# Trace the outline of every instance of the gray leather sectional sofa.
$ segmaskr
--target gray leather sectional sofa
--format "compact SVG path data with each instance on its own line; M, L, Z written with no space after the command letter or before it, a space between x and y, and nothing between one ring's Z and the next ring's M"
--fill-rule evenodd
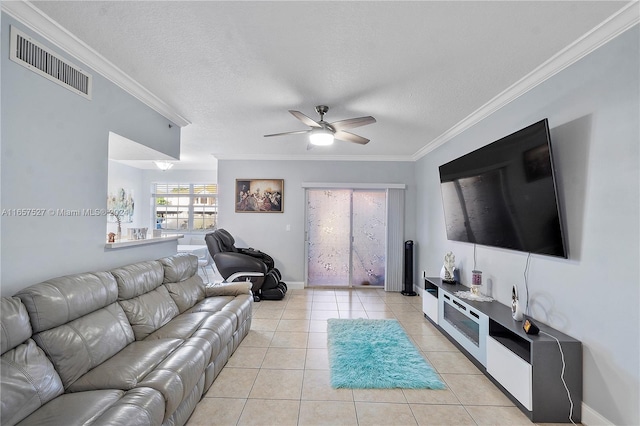
M196 256L182 254L154 261L141 262L106 272L85 273L57 278L25 288L13 297L2 298L0 307L1 327L1 425L184 425L197 404L250 329L252 308L252 297L249 285L245 283L213 287L205 286L197 273L198 264Z

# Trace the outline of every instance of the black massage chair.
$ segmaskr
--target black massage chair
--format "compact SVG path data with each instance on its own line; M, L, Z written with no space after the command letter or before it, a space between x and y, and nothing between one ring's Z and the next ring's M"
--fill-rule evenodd
M226 282L237 280L246 279L252 282L252 288L255 302L261 299L270 300L282 300L287 292L287 285L282 281L280 272L275 266L273 258L267 254L252 248L235 248L235 240L229 232L223 229L219 229L205 235L205 241L211 256L218 271Z

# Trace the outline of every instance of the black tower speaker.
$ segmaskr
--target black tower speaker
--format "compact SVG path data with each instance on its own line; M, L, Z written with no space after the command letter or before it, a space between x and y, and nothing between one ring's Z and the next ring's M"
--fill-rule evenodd
M413 277L414 273L413 268L413 240L409 240L405 242L404 249L404 288L401 294L407 296L415 296L418 294L413 291Z

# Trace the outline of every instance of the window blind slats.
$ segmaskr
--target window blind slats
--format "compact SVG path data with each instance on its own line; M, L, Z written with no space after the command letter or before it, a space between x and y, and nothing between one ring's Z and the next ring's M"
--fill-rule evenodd
M201 231L215 228L217 221L217 185L209 183L201 184L169 183L154 183L152 189L152 201L154 205L154 216L156 224L160 224L161 229L168 230L191 231Z

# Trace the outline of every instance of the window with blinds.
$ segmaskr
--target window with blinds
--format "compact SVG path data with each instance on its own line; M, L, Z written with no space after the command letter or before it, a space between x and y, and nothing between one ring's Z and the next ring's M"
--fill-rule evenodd
M152 202L154 206L154 213L156 228L166 231L195 232L212 230L216 228L217 220L217 184L154 183L152 190Z

